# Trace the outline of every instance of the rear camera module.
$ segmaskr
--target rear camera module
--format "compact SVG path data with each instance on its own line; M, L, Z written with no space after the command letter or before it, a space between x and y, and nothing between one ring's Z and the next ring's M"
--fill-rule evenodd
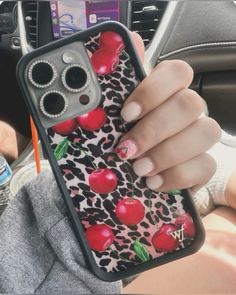
M64 94L58 91L54 90L47 92L41 97L40 102L40 109L43 114L47 117L52 118L56 118L62 116L65 112L68 107L68 101Z
M33 84L35 87L40 88L44 88L48 87L53 84L57 77L57 73L55 68L53 64L46 60L37 60L30 66L28 74L28 77L32 85Z
M88 71L82 66L78 64L73 64L67 67L66 67L62 74L62 82L65 88L70 91L73 92L78 92L82 91L89 85L90 81L90 79Z

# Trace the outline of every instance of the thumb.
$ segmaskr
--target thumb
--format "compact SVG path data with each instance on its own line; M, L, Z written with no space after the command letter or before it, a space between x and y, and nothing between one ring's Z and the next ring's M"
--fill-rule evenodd
M131 32L131 36L133 40L135 46L140 59L141 59L142 64L144 61L145 52L145 48L144 43L141 37L138 33L134 32Z

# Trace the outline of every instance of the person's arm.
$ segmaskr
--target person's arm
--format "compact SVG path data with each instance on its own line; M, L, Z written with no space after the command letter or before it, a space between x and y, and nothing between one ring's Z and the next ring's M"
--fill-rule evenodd
M26 147L30 140L21 134L14 128L8 123L0 120L0 143L1 141L0 149L0 153L4 155L9 163L11 163L15 160L16 160Z
M235 294L236 256L236 215L233 209L221 206L206 216L203 220L206 233L206 239L204 245L197 253L153 269L143 273L122 291L126 294Z
M232 172L230 177L227 183L225 191L225 198L228 205L233 208L236 209L236 167L233 172Z
M222 135L221 142L216 144L213 148L209 150L209 154L213 157L217 165L217 168L215 173L208 183L195 195L195 200L198 206L202 206L203 211L205 210L204 215L210 211L216 206L222 205L232 207L236 209L236 138L231 136L223 131ZM201 200L201 204L199 203ZM209 196L206 195L209 194Z

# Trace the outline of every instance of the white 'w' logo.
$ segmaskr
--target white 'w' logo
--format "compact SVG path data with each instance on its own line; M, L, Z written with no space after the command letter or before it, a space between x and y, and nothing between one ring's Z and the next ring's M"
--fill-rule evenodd
M177 240L178 239L181 243L184 239L184 228L182 224L182 226L179 230L173 231L175 232L170 233L173 238Z

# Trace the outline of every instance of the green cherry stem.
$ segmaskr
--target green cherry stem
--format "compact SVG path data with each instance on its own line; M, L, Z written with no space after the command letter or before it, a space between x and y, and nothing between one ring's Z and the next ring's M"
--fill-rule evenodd
M69 144L70 142L68 138L66 138L60 142L56 145L56 147L54 151L54 155L57 161L61 160L66 154L68 149Z
M74 147L79 149L83 154L84 152L84 154L88 159L90 163L95 170L97 169L96 165L95 165L86 151L77 143L72 143L72 147L73 145Z
M177 194L181 194L181 191L179 190L173 190L166 193L172 196L176 195Z

